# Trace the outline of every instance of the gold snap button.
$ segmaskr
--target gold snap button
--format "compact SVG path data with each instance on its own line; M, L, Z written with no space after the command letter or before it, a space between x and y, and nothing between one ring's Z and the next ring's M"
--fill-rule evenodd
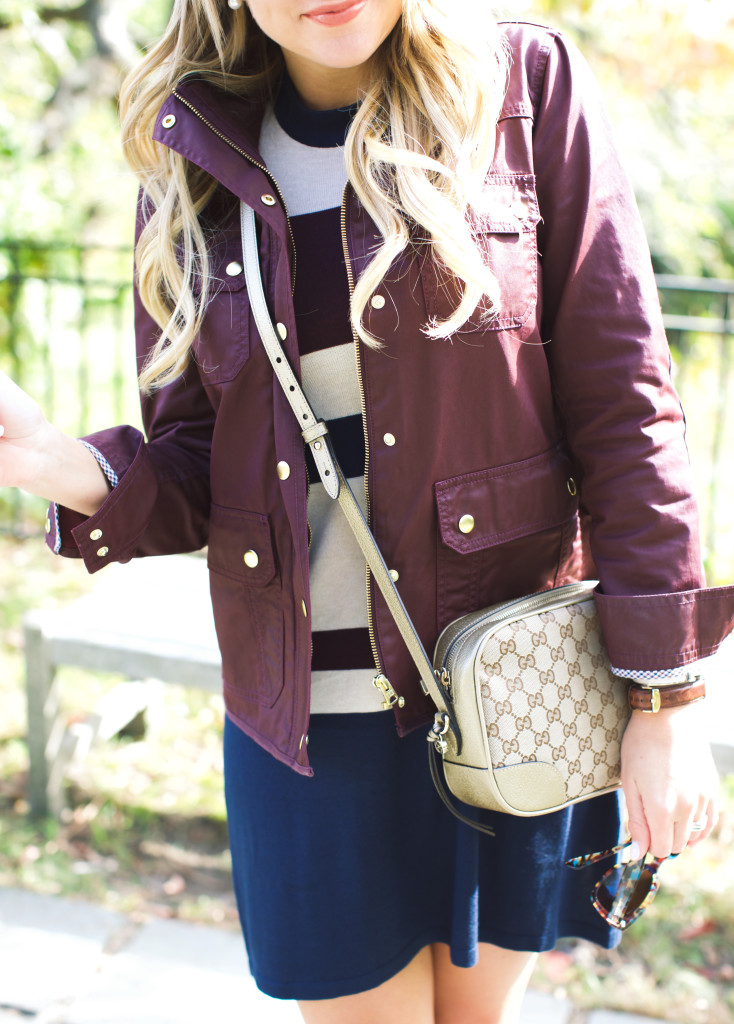
M575 481L573 477L572 477L567 480L567 488L570 494L574 497L577 493L577 486Z
M109 547L104 546L99 548L96 553L98 557L102 558L106 557L109 552Z
M280 480L284 481L288 479L291 471L288 463L284 461L279 461L276 468L277 474Z
M231 277L237 276L241 274L243 270L242 264L236 261L231 261L227 266L225 270L226 274Z
M100 529L94 529L90 534L90 540L95 541L101 539L103 535L103 531Z
M399 573L396 569L392 569L388 571L391 579L392 579L393 583L397 583L399 579Z
M395 436L391 433L387 433L383 435L383 440L386 445L391 447L395 445L396 441Z
M308 613L306 605L305 600L302 600L301 606L305 618L306 617L308 616Z
M173 127L176 123L176 118L174 114L169 114L163 118L161 123L164 128L168 129Z
M283 323L279 322L276 325L276 329L279 336L281 340L286 340L287 336L287 328Z
M263 194L261 197L261 201L264 205L273 207L276 203L276 200L274 196L270 194Z
M255 568L259 563L259 558L257 554L254 550L248 550L244 555L244 561L248 568Z
M458 525L461 532L468 535L474 529L475 523L474 517L469 514L465 514L460 519Z
M385 297L379 294L375 294L371 299L371 305L373 308L378 310L384 308L386 302Z

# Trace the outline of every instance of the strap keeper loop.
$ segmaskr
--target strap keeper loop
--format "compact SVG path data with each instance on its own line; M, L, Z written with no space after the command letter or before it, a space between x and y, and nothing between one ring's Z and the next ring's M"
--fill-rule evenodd
M319 421L311 426L305 428L302 432L302 436L305 442L309 445L320 438L328 434L328 429L324 421Z

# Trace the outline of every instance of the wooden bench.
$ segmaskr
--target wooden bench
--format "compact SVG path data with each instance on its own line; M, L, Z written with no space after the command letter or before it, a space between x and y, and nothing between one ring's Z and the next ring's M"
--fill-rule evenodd
M126 565L113 564L102 571L89 594L58 611L30 611L24 620L30 768L28 792L32 815L58 814L63 805L63 769L69 758L69 735L59 707L58 667L66 664L95 672L120 673L132 679L154 679L217 692L221 692L221 663L214 629L205 559L187 556L137 559Z
M68 733L59 710L58 666L71 665L95 672L116 672L133 679L154 679L217 692L221 691L221 669L211 609L206 564L203 558L184 556L138 559L127 565L112 565L101 572L90 594L59 611L33 611L25 617L26 681L28 709L28 742L30 755L29 798L32 815L58 814L63 804L63 769L68 760ZM734 773L734 639L727 640L719 656L710 663L706 708L711 742L720 773Z

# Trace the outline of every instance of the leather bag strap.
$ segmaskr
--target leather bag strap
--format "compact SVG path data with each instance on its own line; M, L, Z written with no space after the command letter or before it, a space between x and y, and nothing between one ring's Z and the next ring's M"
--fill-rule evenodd
M492 827L463 813L459 807L456 799L446 785L444 780L443 773L440 769L435 744L429 743L429 766L431 777L439 797L448 810L460 821L475 830L493 837L496 833Z
M301 429L302 436L311 449L322 483L331 498L337 500L354 534L377 584L385 600L418 671L424 693L429 694L438 708L448 715L458 750L461 750L461 734L452 708L438 683L434 669L417 634L359 505L335 457L325 423L317 418L300 386L298 379L290 366L270 316L262 285L254 210L242 201L240 211L245 275L249 301L264 347L274 371Z

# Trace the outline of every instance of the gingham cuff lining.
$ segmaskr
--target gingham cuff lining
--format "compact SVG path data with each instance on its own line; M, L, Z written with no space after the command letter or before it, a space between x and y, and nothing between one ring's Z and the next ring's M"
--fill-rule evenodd
M83 439L79 441L91 452L97 462L113 490L119 482L119 478L117 474L103 454L92 445ZM55 540L53 550L55 554L59 554L61 549L62 543L59 509L57 503L52 502L51 506L53 514L55 526Z
M119 477L105 457L92 445L82 439L80 443L84 445L93 455L108 481L113 489L119 484Z
M689 665L674 668L657 670L645 670L621 669L611 666L612 672L619 677L641 682L660 680L669 685L686 681L691 674L695 674L697 662Z
M55 554L59 554L61 549L62 543L58 503L53 502L51 507L53 512L55 527L55 537L53 550Z

